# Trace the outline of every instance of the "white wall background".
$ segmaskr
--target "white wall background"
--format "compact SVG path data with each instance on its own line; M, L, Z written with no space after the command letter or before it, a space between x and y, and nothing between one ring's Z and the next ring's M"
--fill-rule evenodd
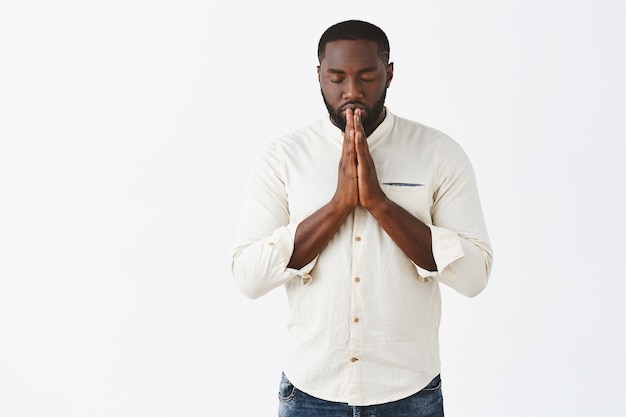
M325 115L315 76L317 38L326 27L346 18L362 18L380 25L389 34L396 71L387 102L393 112L448 132L466 149L475 166L496 257L491 282L480 297L468 300L444 287L444 315L441 333L447 415L460 417L531 416L623 416L626 412L624 220L626 58L624 52L626 6L617 0L409 1L231 2L149 0L73 1L3 1L0 5L0 415L10 417L275 415L285 308L281 289L253 302L236 292L229 275L230 245L248 165L268 141Z

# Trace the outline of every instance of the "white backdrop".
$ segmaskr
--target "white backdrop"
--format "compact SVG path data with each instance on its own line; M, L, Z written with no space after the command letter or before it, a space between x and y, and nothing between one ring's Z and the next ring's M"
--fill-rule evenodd
M286 307L282 289L251 302L236 291L230 277L230 246L248 166L261 148L272 139L325 115L315 75L317 40L326 27L345 18L361 18L380 25L389 35L396 72L387 103L393 112L450 133L465 149L474 163L496 258L490 283L482 295L469 300L443 287L444 315L441 331L444 390L447 416L623 416L626 412L626 358L624 257L624 144L626 7L623 2L580 0L321 2L251 1L225 3L164 0L56 1L3 1L0 5L0 416L15 417L275 415Z

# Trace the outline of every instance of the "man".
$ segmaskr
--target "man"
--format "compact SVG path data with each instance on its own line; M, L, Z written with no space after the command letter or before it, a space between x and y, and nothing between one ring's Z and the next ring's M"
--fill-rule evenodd
M330 117L272 142L253 169L234 248L232 266L235 282L244 294L254 299L281 285L285 287L290 306L286 353L279 395L279 416L286 417L365 415L402 417L406 416L443 416L438 337L440 318L440 281L468 297L481 293L487 282L493 259L472 167L461 147L444 133L394 115L384 105L395 67L389 61L389 44L384 31L368 22L350 20L333 25L324 32L318 44L318 79Z

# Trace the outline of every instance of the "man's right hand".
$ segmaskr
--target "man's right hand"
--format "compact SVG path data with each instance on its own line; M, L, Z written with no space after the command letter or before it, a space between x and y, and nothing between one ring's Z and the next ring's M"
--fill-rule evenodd
M352 210L359 202L357 174L357 158L355 146L355 138L356 130L354 114L352 109L346 109L346 118L347 122L345 130L341 157L338 169L338 180L337 189L333 199L338 204L346 209Z
M344 135L343 147L338 169L338 179L336 191L331 201L300 222L296 231L294 242L294 250L287 267L298 269L303 267L316 257L332 238L350 214L359 203L355 138L356 133L362 129L361 125L357 127L353 112L350 108L346 113L347 123Z

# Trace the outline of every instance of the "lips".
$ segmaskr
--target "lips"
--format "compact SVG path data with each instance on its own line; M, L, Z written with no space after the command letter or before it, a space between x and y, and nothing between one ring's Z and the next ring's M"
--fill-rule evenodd
M348 109L355 110L357 109L366 110L366 107L363 105L359 103L349 103L343 106L342 105L341 111L344 112Z

